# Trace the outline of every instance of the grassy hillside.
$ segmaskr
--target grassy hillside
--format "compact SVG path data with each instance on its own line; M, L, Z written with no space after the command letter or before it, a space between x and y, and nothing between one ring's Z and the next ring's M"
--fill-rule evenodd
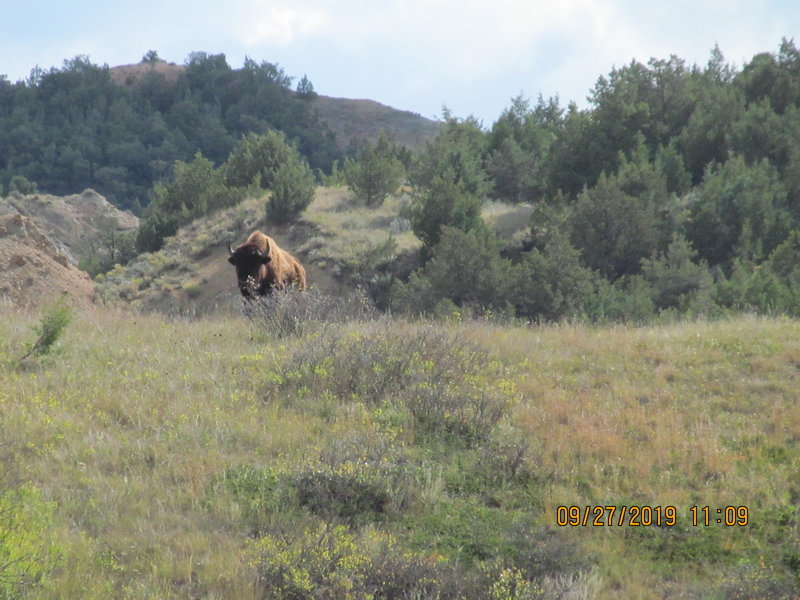
M372 320L333 323L317 316L298 332L286 326L298 304L324 301L313 292L256 314L187 320L99 310L77 314L53 356L18 362L41 316L4 308L0 315L0 446L3 457L1 558L17 557L0 575L0 598L462 598L796 598L800 551L797 517L800 422L800 322L742 317L728 321L598 329L575 325L526 328L478 322L441 324ZM675 506L675 523L658 526L558 526L559 506L594 507ZM747 525L716 524L716 507L748 507ZM692 526L690 507L711 506L711 525Z
M233 207L195 221L179 230L158 252L142 254L125 267L120 266L98 279L98 296L103 302L141 309L192 313L225 312L238 307L238 296L233 269L227 261L227 243L241 244L253 230L260 229L276 239L281 246L299 257L307 268L309 285L328 294L340 294L367 280L380 267L412 254L420 245L406 221L399 217L400 206L406 199L395 197L389 198L379 207L367 209L356 204L347 188L321 188L300 220L290 225L278 227L266 221L265 198L250 198Z

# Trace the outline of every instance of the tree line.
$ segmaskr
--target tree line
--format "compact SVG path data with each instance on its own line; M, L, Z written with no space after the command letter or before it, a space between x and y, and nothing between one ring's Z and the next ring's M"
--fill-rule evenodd
M589 97L589 108L561 107L557 98L532 102L518 96L490 128L472 118L458 119L445 112L440 133L411 164L408 173L412 199L407 216L423 247L418 267L407 279L392 281L387 304L404 311L449 313L466 310L506 314L535 321L579 317L595 320L646 319L655 314L719 314L732 309L800 314L800 126L800 50L784 38L777 53L761 53L737 71L715 47L705 67L689 66L680 58L631 63L599 78ZM480 209L488 199L533 205L527 236L520 244L499 239L483 222ZM387 152L387 160L396 166L397 155ZM366 157L378 149L374 145L363 152Z
M268 213L275 222L294 218L310 200L314 171L346 181L365 205L374 205L405 182L412 198L404 215L423 246L413 273L388 268L370 284L383 305L409 312L489 311L538 321L582 316L591 319L645 319L657 313L711 314L730 309L800 313L800 89L800 49L784 38L777 52L760 53L738 70L714 47L706 66L690 66L678 57L631 63L598 78L585 109L552 99L516 97L492 126L444 112L438 135L415 155L382 137L344 159L335 149L333 136L307 107L314 88L305 77L293 92L290 77L274 65L247 60L242 70L231 70L223 55L191 54L179 82L169 85L154 71L125 88L112 83L108 69L79 58L15 84L0 80L0 181L17 188L35 185L58 194L93 186L124 207L137 205L144 218L136 244L139 251L156 249L178 226L213 209L234 203L250 190L270 190ZM502 240L483 223L480 211L488 200L533 206L526 238L514 241Z
M190 162L198 152L217 166L225 161L244 134L280 131L299 149L313 168L327 172L340 154L332 132L318 118L307 102L316 94L306 76L292 89L293 80L278 65L246 59L242 69L231 69L223 54L192 52L186 60L184 72L173 84L154 68L131 80L128 85L116 85L107 66L98 66L82 55L66 61L61 68L34 69L28 79L14 83L0 75L0 191L29 191L33 185L49 193L64 195L93 187L116 205L141 215L150 200L155 184L171 177L176 161ZM143 59L144 65L159 62L157 53L150 50Z

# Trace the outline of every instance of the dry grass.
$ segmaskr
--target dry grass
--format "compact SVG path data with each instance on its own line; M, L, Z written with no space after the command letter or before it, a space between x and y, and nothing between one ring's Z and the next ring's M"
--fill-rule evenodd
M400 251L413 250L421 245L408 226L403 224L399 216L402 204L409 201L404 196L390 196L380 206L367 208L359 204L347 188L318 188L314 202L307 208L303 216L319 228L324 239L324 251L327 256L340 258L344 260L358 258L368 249L384 243L391 232Z
M523 515L531 522L518 535L554 527L557 505L669 505L677 507L679 524L674 528L579 527L556 530L588 552L603 583L600 598L723 597L738 569L755 569L757 583L769 575L773 591L792 584L789 557L799 541L792 504L798 496L800 323L786 319L737 318L731 321L601 329L572 325L530 328L471 323L435 326L487 352L492 377L501 377L519 400L483 445L476 447L427 438L421 444L407 433L414 420L392 403L374 406L336 395L336 371L315 363L310 384L279 385L279 378L294 377L286 358L322 342L315 335L363 336L363 325L345 325L303 338L266 339L243 317L187 320L102 311L77 314L55 353L21 369L10 361L29 341L38 315L0 311L0 435L13 451L13 466L55 507L51 541L61 558L43 579L25 592L27 598L262 598L246 548L254 527L270 531L315 529L318 517L282 498L279 511L248 509L244 499L219 485L223 473L246 467L296 482L334 448L363 439L383 452L377 475L360 471L366 491L394 482L380 526L421 556L455 560L449 549L472 531L486 532L473 561L487 548L503 550L507 535ZM693 506L749 506L751 523L745 527L692 527L687 523ZM413 336L418 324L387 324L399 336Z

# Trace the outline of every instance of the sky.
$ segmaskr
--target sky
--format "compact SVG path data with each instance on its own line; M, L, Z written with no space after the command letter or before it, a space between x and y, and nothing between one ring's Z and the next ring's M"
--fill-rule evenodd
M306 75L318 93L335 97L369 99L430 118L441 117L444 106L457 118L476 117L488 128L520 94L532 101L558 96L562 107L573 101L583 108L598 78L635 60L666 59L674 54L690 65L704 66L716 44L728 62L739 68L760 52L777 52L783 37L800 46L800 0L659 0L312 0L143 0L131 1L85 0L74 3L57 0L29 0L25 2L3 2L0 42L0 72L13 82L27 78L34 67L61 67L66 59L85 54L95 64L113 66L138 63L149 50L155 50L162 59L182 65L193 50L225 55L231 68L241 68L245 58L277 64L297 80Z

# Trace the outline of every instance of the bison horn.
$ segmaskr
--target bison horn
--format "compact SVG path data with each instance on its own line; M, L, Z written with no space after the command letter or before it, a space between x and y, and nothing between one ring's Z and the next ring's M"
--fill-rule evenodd
M234 251L229 241L228 247L229 255L232 256L234 255Z

